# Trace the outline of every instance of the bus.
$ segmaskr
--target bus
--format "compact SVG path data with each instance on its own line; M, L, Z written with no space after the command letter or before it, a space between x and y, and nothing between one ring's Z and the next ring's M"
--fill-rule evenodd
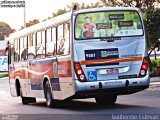
M146 37L145 30L142 18L142 14L140 8L122 7L110 7L106 8L97 8L77 10L72 11L27 28L14 33L8 38L9 44L9 79L11 95L15 97L21 96L23 104L28 104L32 102L36 102L36 98L42 98L46 99L47 105L49 107L53 107L60 101L75 99L91 98L95 98L96 103L104 105L109 104L113 104L117 101L117 96L131 94L145 89L149 87L150 78L149 73L149 68L148 55L146 43Z

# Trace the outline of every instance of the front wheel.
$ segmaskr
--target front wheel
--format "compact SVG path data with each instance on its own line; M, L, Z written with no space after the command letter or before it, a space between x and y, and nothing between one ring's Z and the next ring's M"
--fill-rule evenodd
M102 95L100 96L96 96L95 99L97 104L102 105L111 105L115 104L115 103L117 99L117 95Z
M22 104L27 104L36 102L36 98L32 97L23 97L22 90L21 86L20 89L20 94L22 102Z

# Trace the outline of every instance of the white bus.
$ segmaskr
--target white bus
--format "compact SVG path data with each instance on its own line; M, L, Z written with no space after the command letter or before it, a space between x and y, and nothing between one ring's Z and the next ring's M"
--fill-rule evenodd
M59 16L49 20L19 31L11 35L8 39L10 43L9 48L9 68L10 88L12 96L21 96L23 105L32 102L36 102L36 98L45 98L47 102L47 107L52 107L59 101L68 99L83 98L94 98L98 104L113 104L116 102L117 96L122 95L131 94L145 89L149 87L149 70L145 32L140 9L127 7L111 7L107 8L100 8L77 10Z

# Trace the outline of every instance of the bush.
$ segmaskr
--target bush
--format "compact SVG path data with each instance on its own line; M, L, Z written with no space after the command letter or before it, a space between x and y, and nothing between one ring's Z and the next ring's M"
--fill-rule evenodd
M159 76L160 74L160 59L155 59L157 60L151 60L150 73L152 78L154 76Z

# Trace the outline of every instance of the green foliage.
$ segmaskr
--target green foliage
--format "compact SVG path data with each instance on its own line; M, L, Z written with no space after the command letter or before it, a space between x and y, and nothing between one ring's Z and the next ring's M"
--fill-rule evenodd
M28 27L29 27L38 23L39 23L39 20L35 19L31 21L30 21L25 25Z
M157 70L157 66L159 66L160 64L160 59L152 59L151 62L151 67L150 71L152 72Z
M137 7L149 9L152 10L150 9L154 9L155 5L159 3L160 1L158 0L99 0L99 4L102 6L107 6L105 7L112 6L114 7L117 6L123 7L121 6L126 7Z
M0 74L0 78L7 77L8 77L8 74Z
M55 13L52 13L52 16L55 17L63 14L67 12L68 12L66 8L62 8L64 9L57 9L59 10Z
M8 34L10 34L15 30L11 29L11 28L8 24L4 22L0 22L0 40L4 40L5 35L6 37L10 35Z
M68 9L71 10L72 10L72 9L75 4L78 8L78 9L82 9L95 8L100 7L99 4L99 2L88 4L90 5L83 3L80 4L79 2L73 2L68 5L67 6Z
M148 38L152 44L157 43L155 42L159 39L157 38L160 38L160 9L156 9L155 11L148 13L148 20L146 21L146 25L148 33Z

